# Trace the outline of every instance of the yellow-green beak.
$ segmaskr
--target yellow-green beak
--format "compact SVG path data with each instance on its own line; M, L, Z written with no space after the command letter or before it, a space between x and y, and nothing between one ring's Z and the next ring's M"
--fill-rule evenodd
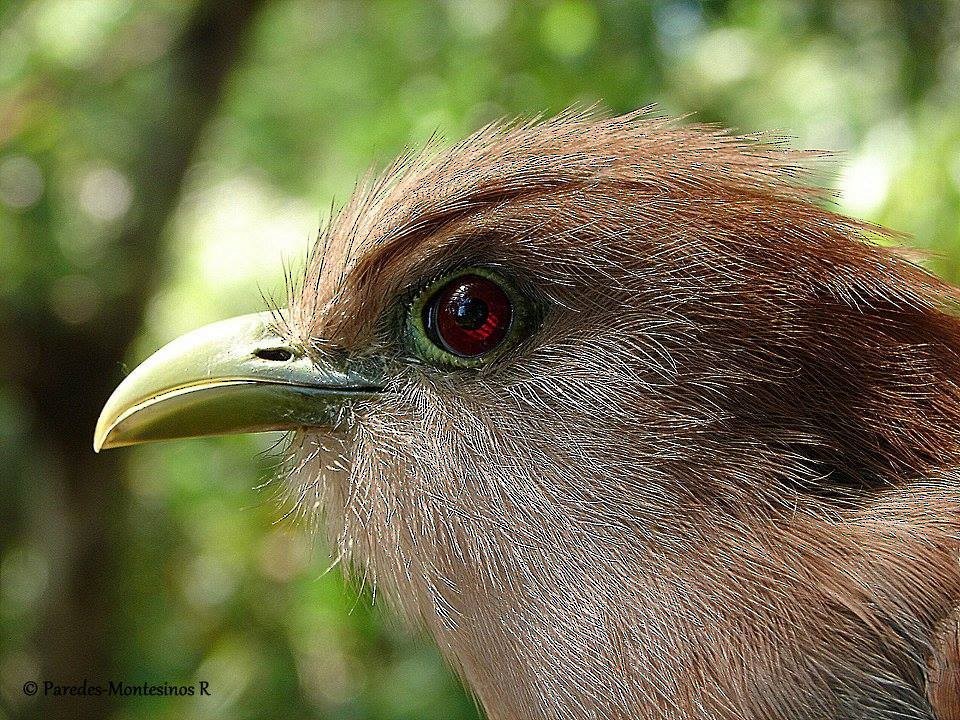
M233 318L202 327L173 341L145 360L116 388L100 414L94 437L94 450L167 439L291 429L312 426L330 427L348 400L371 397L382 389L375 372L350 368L333 359L311 357L289 344L275 329L273 313L266 312Z

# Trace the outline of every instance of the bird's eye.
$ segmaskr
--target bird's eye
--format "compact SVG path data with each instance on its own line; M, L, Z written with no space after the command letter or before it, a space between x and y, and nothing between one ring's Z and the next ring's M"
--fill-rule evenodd
M497 274L484 268L471 268L437 281L425 289L413 302L408 321L408 331L414 350L426 359L436 363L469 366L478 364L522 330L527 315L525 299Z
M430 298L423 309L423 324L429 338L436 344L450 353L463 358L476 358L497 347L506 337L510 327L513 313L511 301L503 289L491 279L473 274L464 274L450 281Z

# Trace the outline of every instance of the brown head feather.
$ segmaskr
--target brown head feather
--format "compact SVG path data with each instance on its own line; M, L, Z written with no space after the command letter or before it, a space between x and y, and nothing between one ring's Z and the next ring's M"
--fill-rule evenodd
M932 718L926 674L938 666L943 623L960 601L957 464L960 459L960 323L951 312L958 293L893 251L866 242L878 230L818 207L823 194L802 185L808 155L706 127L685 127L638 113L611 119L571 114L543 122L489 127L446 151L411 155L362 187L323 234L290 309L292 338L350 362L376 361L387 370L389 392L346 413L336 434L299 433L291 457L291 490L306 515L323 506L327 536L410 620L425 624L494 720L601 718ZM410 350L404 317L424 286L462 267L493 268L537 308L524 336L480 367L458 368L433 363Z

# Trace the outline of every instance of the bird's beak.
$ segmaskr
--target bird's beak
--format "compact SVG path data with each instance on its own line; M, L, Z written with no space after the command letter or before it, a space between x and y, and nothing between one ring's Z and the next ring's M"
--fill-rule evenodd
M233 318L202 327L173 341L145 360L117 387L102 410L95 430L94 450L168 439L332 425L343 406L351 399L368 398L382 390L376 371L348 368L334 360L312 358L289 344L276 330L274 314L267 312Z

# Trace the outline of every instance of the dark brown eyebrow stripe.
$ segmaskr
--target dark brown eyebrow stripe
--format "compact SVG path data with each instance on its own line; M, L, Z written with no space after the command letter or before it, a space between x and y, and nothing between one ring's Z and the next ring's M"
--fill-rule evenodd
M359 260L354 272L359 278L369 273L379 273L396 257L405 253L415 244L472 215L495 206L525 198L536 197L561 189L570 190L592 186L617 185L634 188L649 188L648 184L632 181L596 178L587 179L566 175L538 179L536 185L481 188L467 195L463 200L447 203L448 206L427 213L414 222L405 224L392 234L388 234L379 240L373 253Z

